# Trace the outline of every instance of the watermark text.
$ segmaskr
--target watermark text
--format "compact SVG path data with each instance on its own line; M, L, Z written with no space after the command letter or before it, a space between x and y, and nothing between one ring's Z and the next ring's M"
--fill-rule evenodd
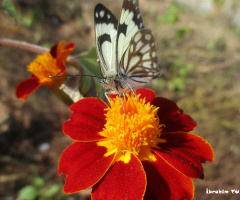
M206 188L206 194L240 194L240 190L238 189L232 189L228 190L222 189L213 190L213 189Z

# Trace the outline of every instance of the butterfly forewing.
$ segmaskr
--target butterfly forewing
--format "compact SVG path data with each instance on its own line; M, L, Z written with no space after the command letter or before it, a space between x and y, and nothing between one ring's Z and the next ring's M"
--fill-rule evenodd
M104 6L102 4L98 4L95 8L94 12L95 30L95 38L98 57L100 61L100 65L103 76L108 76L108 74L115 75L117 74L116 57L116 50L117 30L118 22L114 15Z
M155 42L154 37L149 29L141 29L134 35L128 47L121 60L120 67L120 73L125 77L127 77L127 83L133 87L138 87L142 85L144 85L151 81L153 79L159 77L160 74L159 69L157 66L158 59L157 58L157 54Z
M118 65L124 53L128 47L132 37L134 36L134 34L144 27L139 7L139 4L138 0L124 0L119 21L117 33L117 48L116 46L117 54L117 60L116 62Z
M111 93L117 93L115 94L125 93L134 88L144 85L153 79L159 77L160 74L157 65L157 53L154 38L150 30L144 28L142 18L139 7L139 0L123 0L123 4L119 21L119 24L112 13L105 7L101 4L97 5L94 12L96 41L97 51L100 62L100 66L103 77L101 80L101 86L107 89L111 89Z

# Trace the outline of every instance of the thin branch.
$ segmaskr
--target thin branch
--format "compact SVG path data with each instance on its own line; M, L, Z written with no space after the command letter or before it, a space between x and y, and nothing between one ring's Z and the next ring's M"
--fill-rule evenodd
M4 46L20 49L31 52L39 54L45 53L50 51L48 50L50 49L46 48L40 46L25 42L9 39L4 38L0 38L0 46Z
M27 51L32 52L38 54L42 54L50 51L48 50L50 49L42 47L38 45L33 44L26 42L10 39L4 38L0 38L0 46L3 46L10 47ZM76 56L68 56L67 60L66 62L71 65L75 67L77 69L81 71L82 68L80 64L76 58L74 57Z
M82 66L81 65L75 57L76 56L68 56L67 61L66 59L66 63L70 64L71 65L77 69L77 71L78 69L81 75L82 73Z

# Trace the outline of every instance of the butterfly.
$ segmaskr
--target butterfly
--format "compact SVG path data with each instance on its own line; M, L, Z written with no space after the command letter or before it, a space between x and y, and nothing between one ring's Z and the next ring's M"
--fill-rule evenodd
M95 39L98 58L102 75L101 82L102 87L111 91L108 93L118 94L119 96L123 93L127 93L134 88L142 86L154 79L160 76L160 71L157 65L158 61L155 40L151 30L144 28L138 0L124 0L121 11L119 22L113 14L102 4L97 4L94 11L95 33Z

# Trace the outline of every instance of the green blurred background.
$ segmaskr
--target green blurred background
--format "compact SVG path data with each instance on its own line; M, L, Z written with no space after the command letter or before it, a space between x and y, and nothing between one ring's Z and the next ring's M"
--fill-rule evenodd
M236 0L178 0L174 1L160 0L139 0L145 26L153 31L157 44L159 60L159 65L163 73L161 77L145 87L154 89L157 95L168 98L176 102L186 113L191 115L198 123L198 127L193 132L207 140L212 145L215 152L215 161L211 164L204 164L205 174L205 180L195 180L195 200L235 200L240 199L240 194L231 194L231 189L240 190L240 114L240 2ZM29 97L25 103L15 97L15 87L21 81L30 76L25 67L35 58L36 54L1 46L0 51L0 199L4 200L25 199L50 199L63 200L88 199L90 191L65 196L62 191L65 176L57 176L58 161L62 151L72 142L61 132L61 126L69 117L70 113L67 107L57 99L48 88L43 87ZM48 47L62 40L75 43L76 47L74 54L82 53L91 49L94 45L94 32L93 11L96 4L100 2L104 4L118 17L120 12L122 1L110 0L95 0L91 1L79 0L11 0L0 0L0 37L20 40ZM229 190L230 194L206 194L206 188L213 190L223 189Z

